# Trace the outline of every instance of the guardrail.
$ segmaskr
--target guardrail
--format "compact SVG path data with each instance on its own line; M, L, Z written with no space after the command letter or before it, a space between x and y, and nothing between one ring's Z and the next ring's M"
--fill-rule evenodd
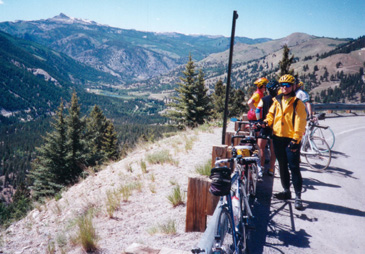
M354 104L336 103L329 103L325 104L312 104L312 108L316 111L325 110L335 110L333 111L342 110L365 110L365 105L364 103L360 104Z

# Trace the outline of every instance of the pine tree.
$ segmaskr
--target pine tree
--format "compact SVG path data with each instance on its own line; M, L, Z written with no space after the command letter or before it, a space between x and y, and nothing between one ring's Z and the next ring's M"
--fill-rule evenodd
M294 60L294 55L293 55L289 58L290 49L289 49L287 45L284 45L283 50L283 55L282 59L279 63L280 67L280 76L282 76L286 74L289 74L294 75L294 70L292 69L290 69L290 67Z
M85 167L85 163L87 158L87 154L85 138L85 121L80 115L80 107L76 93L74 92L71 99L71 105L69 109L69 113L66 119L67 127L67 137L68 155L70 178L71 182L76 182L78 177L79 177Z
M195 105L196 109L195 111L196 115L195 118L195 122L200 125L204 123L212 113L212 110L211 99L208 95L208 90L205 85L204 74L202 70L199 71L197 82L196 85L196 90Z
M228 117L232 117L234 116L239 117L242 113L248 111L247 106L246 106L242 103L244 100L244 92L240 89L230 89L230 94L228 104ZM225 99L226 89L221 80L220 80L216 83L215 88L215 90L212 96L213 103L214 107L214 114L216 118L223 118L223 114L225 105Z
M47 133L46 137L44 137L44 145L37 149L38 153L37 159L32 163L33 169L29 176L33 183L31 188L33 192L33 196L35 199L39 199L43 197L55 195L59 190L61 190L64 184L68 183L69 175L67 156L67 146L66 125L63 112L63 103L62 101L52 124L54 131L51 133Z
M167 105L172 107L166 115L172 120L181 125L185 125L190 127L194 127L204 122L210 114L210 109L209 100L207 100L207 91L204 86L204 79L202 71L198 78L195 71L195 67L190 54L189 56L189 60L183 72L184 77L180 77L181 82L178 84L178 88L174 89L178 92L178 96L173 98L174 102Z
M244 104L243 105L245 95L243 91L244 90L237 88L239 89L232 89L233 94L230 96L229 103L229 117L240 117L243 113L248 111L248 107L246 103Z
M112 159L113 160L118 158L118 142L117 135L115 131L113 123L109 120L107 120L107 126L104 133L103 146L103 151L108 159Z
M116 159L118 156L118 141L116 133L114 127L113 123L105 117L101 109L96 105L95 105L92 110L88 119L87 120L87 139L88 155L87 160L89 165L95 165L102 162L106 159Z
M223 115L225 104L225 86L224 86L222 81L220 80L216 83L215 87L214 92L212 95L213 104L214 108L214 117L223 119Z
M87 137L86 139L88 144L87 145L88 152L87 161L89 165L95 165L99 162L103 162L105 155L103 150L104 136L107 126L107 120L100 108L96 105L95 105L86 121L87 133Z

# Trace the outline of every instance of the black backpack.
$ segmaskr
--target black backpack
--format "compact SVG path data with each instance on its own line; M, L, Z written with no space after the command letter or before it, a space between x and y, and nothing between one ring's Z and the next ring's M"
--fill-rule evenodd
M209 192L216 196L224 196L229 194L231 187L231 170L227 167L217 167L219 168L215 168L211 169L211 173L210 178L212 180L211 185L209 189Z

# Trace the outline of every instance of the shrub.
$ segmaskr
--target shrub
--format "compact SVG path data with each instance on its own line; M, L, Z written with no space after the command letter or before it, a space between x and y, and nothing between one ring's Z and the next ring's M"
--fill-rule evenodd
M196 172L201 175L208 176L210 176L211 169L211 165L212 161L210 158L206 163L202 165L198 165L196 168Z
M77 237L76 238L86 252L90 252L98 250L97 245L97 237L95 229L92 223L93 213L93 211L89 209L86 213L82 215L77 219L78 233Z
M170 155L169 150L165 149L166 150L161 150L151 154L148 154L146 159L147 159L148 162L152 164L160 164L169 163L177 166L178 162L173 160L172 156Z
M173 189L173 193L169 195L167 197L171 204L175 207L179 205L183 205L184 204L185 194L181 192L180 186L178 185Z

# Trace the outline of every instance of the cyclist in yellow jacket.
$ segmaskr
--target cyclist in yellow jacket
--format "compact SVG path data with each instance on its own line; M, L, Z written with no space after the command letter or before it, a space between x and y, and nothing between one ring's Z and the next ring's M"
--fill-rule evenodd
M301 197L302 187L302 178L300 170L300 142L305 131L307 114L304 103L295 96L295 79L292 75L286 74L279 79L282 93L274 98L273 106L271 106L264 122L273 129L273 143L276 157L279 163L279 168L282 186L285 191L274 194L274 197L281 200L291 199L290 184L290 177L289 168L292 175L292 181L296 196L295 203L295 208L299 210L303 209Z

